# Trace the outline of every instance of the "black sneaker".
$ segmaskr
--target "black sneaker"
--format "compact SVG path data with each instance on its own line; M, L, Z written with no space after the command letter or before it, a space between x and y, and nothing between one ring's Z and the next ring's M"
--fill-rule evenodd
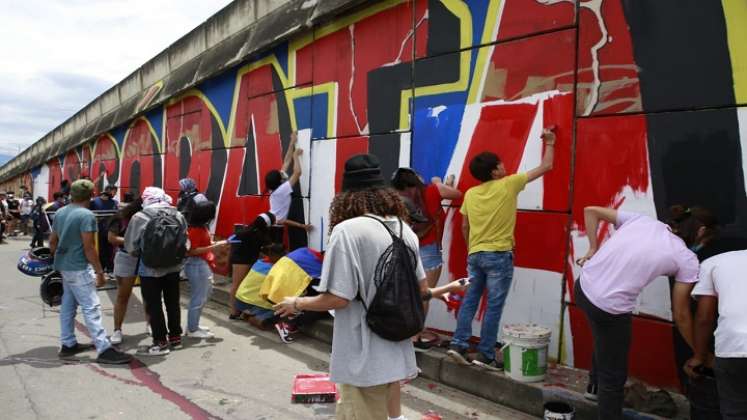
M433 346L434 345L430 342L424 341L420 339L417 340L413 342L414 350L417 352L426 352L430 350Z
M94 344L83 344L77 343L73 346L69 346L62 345L58 353L58 358L66 358L74 356L82 352L84 352L94 348Z
M453 345L452 344L447 352L448 357L449 356L458 364L466 366L470 365L470 363L466 357L466 350L456 346Z
M171 349L175 350L183 348L181 336L169 336L168 338L168 342Z
M481 353L479 351L472 359L472 364L476 366L490 370L497 371L504 371L504 366L502 362L498 362L494 359L489 359Z
M101 364L127 364L132 360L132 356L126 353L122 352L118 350L113 347L110 347L99 355L96 361Z
M586 388L586 390L584 394L584 398L591 401L597 401L598 399L598 386L597 384L589 383Z

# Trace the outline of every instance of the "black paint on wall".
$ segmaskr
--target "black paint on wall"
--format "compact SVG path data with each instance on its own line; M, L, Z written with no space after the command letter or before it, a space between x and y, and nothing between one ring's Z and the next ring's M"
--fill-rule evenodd
M133 191L136 195L140 193L141 175L140 161L136 160L132 162L130 169L130 191Z
M649 153L652 182L657 213L663 218L668 212L668 207L674 204L697 205L712 209L722 224L735 224L747 228L747 198L745 191L737 115L736 108L715 110L651 114L647 116Z
M237 193L238 196L256 195L259 194L259 182L257 173L256 150L256 145L254 137L254 126L250 123L244 147L244 158L239 186Z
M638 66L643 108L647 112L654 111L697 108L730 105L735 103L731 64L727 41L725 20L721 2L716 0L658 0L654 1L622 0L633 43L635 61Z
M211 157L210 165L211 165L210 175L207 188L205 192L206 196L213 202L218 203L221 195L227 164L227 153L222 133L216 117L211 114L211 143L212 149L210 153Z
M180 180L188 176L191 164L191 147L190 140L187 136L182 136L179 140L179 178Z

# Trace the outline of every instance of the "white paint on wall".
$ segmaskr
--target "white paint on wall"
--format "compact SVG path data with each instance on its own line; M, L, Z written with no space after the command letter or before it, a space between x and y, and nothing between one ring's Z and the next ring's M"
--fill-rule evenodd
M46 200L48 198L49 190L48 182L49 180L49 169L46 164L42 164L40 168L40 172L37 176L33 178L33 189L34 199L40 196Z
M742 167L744 179L744 185L747 190L747 107L737 107L737 112L739 128L740 142L742 163Z
M411 167L411 133L408 132L400 134L399 164L400 167Z
M561 345L562 347L562 352L560 360L557 362L564 364L568 366L574 366L573 339L572 331L571 326L570 315L568 307L565 307L563 315L563 337Z
M336 151L337 139L330 140L318 140L311 142L311 165L315 170L310 182L310 200L308 213L310 222L314 227L309 236L309 246L315 249L324 250L328 241L329 211L329 206L335 194L336 158Z
M543 147L541 138L544 122L544 100L538 104L534 120L530 129L520 164L517 173L525 173L541 164ZM525 189L518 194L518 208L538 210L543 208L543 178L526 184Z
M310 192L311 168L311 156L312 152L311 147L311 129L305 129L297 131L297 147L303 150L301 157L301 164L302 174L299 181L301 193L304 197L308 197ZM308 215L307 210L304 215Z

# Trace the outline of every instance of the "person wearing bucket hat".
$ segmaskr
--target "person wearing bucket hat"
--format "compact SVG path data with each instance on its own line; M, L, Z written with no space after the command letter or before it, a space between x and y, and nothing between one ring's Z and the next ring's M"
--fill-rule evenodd
M63 292L60 310L61 346L59 353L60 358L71 357L78 353L86 350L91 347L78 344L75 334L75 316L79 305L88 331L98 354L97 362L101 363L118 364L128 363L132 357L112 347L102 323L101 307L95 286L102 286L105 280L95 245L95 237L97 230L96 218L88 207L94 188L93 182L85 180L77 180L70 187L72 203L58 211L54 219L50 241L50 250L54 257L54 268L62 274Z
M393 244L392 234L399 236L415 256L414 276L424 285L425 273L418 254L418 237L406 223L408 212L398 193L390 187L382 175L378 157L370 154L361 154L349 158L345 163L342 184L342 191L335 196L330 207L330 236L316 296L288 297L274 307L277 315L287 317L302 311L320 311L335 310L334 329L330 367L331 380L339 385L340 399L336 409L336 419L368 419L401 418L399 403L399 382L418 375L412 340L391 341L377 335L367 324L367 310L375 298L377 287L374 282L381 257ZM460 290L463 286L457 282L432 291L423 290L424 299L451 291Z

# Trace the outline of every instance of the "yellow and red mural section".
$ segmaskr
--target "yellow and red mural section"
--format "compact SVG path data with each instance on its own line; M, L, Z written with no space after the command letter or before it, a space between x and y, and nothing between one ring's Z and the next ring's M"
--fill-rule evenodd
M167 104L101 136L92 144L64 153L33 173L47 183L49 196L63 179L86 175L97 181L97 188L114 183L123 191L141 191L148 185L161 186L176 198L179 179L189 175L219 207L215 234L228 237L236 223L247 223L268 207L264 173L280 166L292 132L297 130L302 156L303 176L295 191L289 218L315 225L312 233L290 230L288 244L324 249L328 235L328 206L339 187L344 160L357 153L369 152L380 156L386 177L398 166L412 166L426 179L454 174L462 191L476 184L467 166L473 155L488 150L499 154L509 172L529 170L541 161L541 127L555 125L558 138L554 170L520 193L515 255L515 274L502 322L534 322L552 328L551 355L562 363L589 368L592 343L586 322L573 302L574 258L585 253L587 245L582 210L587 205L613 206L665 219L667 207L676 203L710 207L731 234L747 236L745 181L747 105L747 47L744 43L747 5L739 0L708 2L682 0L675 9L662 2L627 2L620 0L416 0L379 2L319 26L171 100ZM643 292L636 309L630 365L631 374L661 387L678 385L672 346L672 319L668 281L661 277ZM443 245L446 262L441 282L466 275L466 248L459 229L458 202L446 203L448 217ZM447 332L455 328L454 314L438 303L429 313L428 326Z

